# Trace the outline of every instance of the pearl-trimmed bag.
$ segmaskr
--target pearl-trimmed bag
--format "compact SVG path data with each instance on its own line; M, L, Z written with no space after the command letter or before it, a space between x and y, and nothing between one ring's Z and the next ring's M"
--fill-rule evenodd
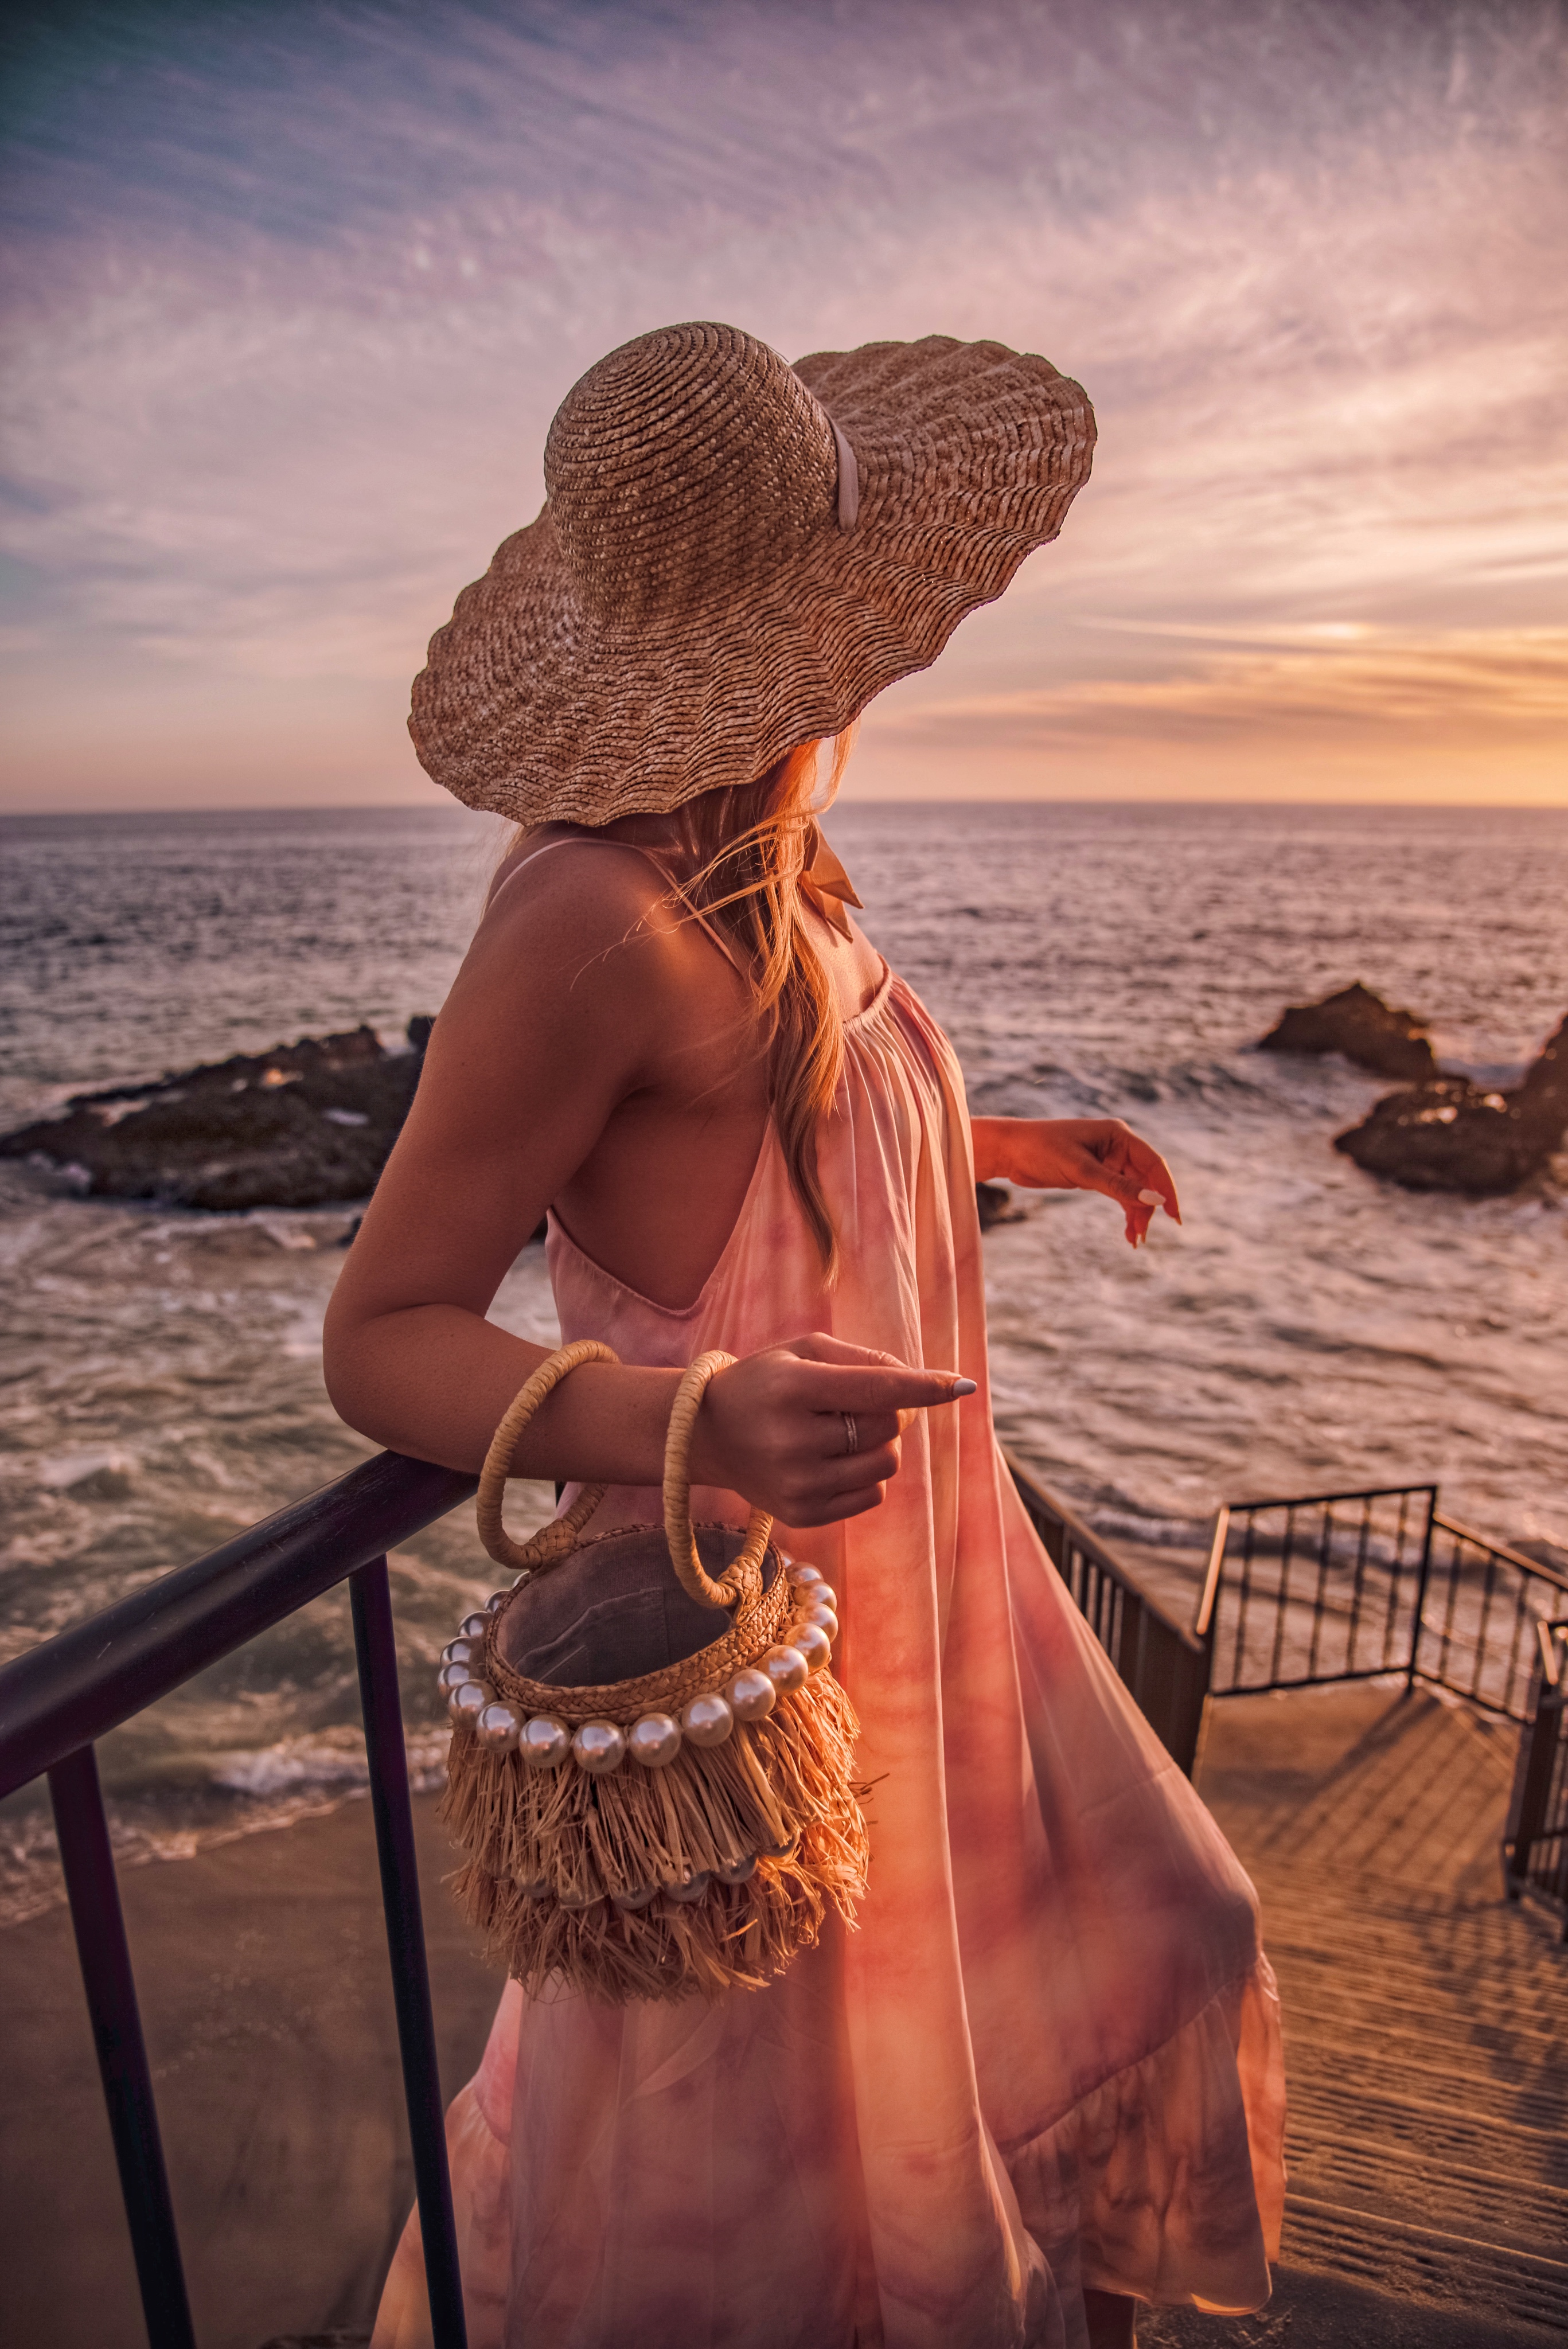
M441 1682L454 1725L441 1817L468 1858L453 1885L460 1907L529 1992L551 1983L612 2003L760 1987L816 1938L829 1903L850 1923L866 1883L869 1842L850 1772L858 1720L830 1668L835 1596L815 1568L794 1565L771 1541L772 1519L755 1511L746 1530L691 1526L688 1467L692 1427L708 1381L734 1358L711 1350L691 1364L678 1392L667 1439L663 1527L638 1526L577 1541L606 1488L586 1486L569 1510L518 1546L501 1523L506 1477L519 1433L552 1389L583 1361L619 1359L603 1343L584 1340L557 1350L526 1382L497 1428L482 1474L476 1517L487 1552L520 1573L443 1651ZM734 1611L714 1638L716 1609Z

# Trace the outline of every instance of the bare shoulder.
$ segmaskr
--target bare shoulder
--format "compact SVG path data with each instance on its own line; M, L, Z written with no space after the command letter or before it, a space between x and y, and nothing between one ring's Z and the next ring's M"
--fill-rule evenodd
M668 884L649 859L620 843L566 838L548 843L551 853L528 854L497 878L467 958L491 977L503 968L530 986L613 993L628 984L632 970L640 988L654 982L660 972L675 978L682 957L672 950L680 925Z
M452 1046L462 1040L469 1061L535 1083L547 1062L553 1081L577 1081L587 1066L636 1083L655 1081L671 1048L734 1012L732 974L673 898L664 876L649 859L622 843L564 836L545 854L523 850L510 874L504 868L437 1025Z
M480 932L512 932L563 915L587 918L597 929L627 916L648 916L667 901L670 894L660 872L645 854L621 842L566 834L522 843L497 872L480 925Z

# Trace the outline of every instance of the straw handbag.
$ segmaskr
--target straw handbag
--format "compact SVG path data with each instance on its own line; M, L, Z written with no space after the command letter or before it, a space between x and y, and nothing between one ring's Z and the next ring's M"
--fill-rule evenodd
M454 1883L460 1908L531 1993L550 1982L612 2003L760 1987L815 1938L830 1902L849 1923L867 1878L867 1835L850 1775L858 1721L830 1668L834 1595L815 1568L794 1565L771 1543L772 1519L754 1512L747 1530L691 1526L688 1465L692 1428L707 1381L733 1358L709 1351L686 1371L671 1414L664 1470L664 1527L640 1526L577 1540L605 1487L586 1487L570 1509L519 1547L501 1524L506 1473L521 1430L556 1384L581 1361L618 1358L597 1340L560 1349L527 1381L496 1431L481 1479L477 1523L490 1556L522 1571L444 1650L441 1681L454 1724L442 1817L467 1858Z

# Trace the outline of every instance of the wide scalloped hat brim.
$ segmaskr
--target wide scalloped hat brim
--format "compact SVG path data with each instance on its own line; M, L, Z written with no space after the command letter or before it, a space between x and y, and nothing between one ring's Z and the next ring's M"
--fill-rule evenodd
M932 664L964 616L1002 595L1028 554L1054 539L1090 469L1096 426L1086 394L1044 358L999 345L935 336L808 356L794 370L854 450L859 511L847 530L830 508L774 563L752 564L727 584L721 554L705 592L675 607L619 613L585 596L548 502L535 521L504 542L484 578L464 590L414 684L410 728L422 766L462 802L526 824L562 820L597 826L632 812L666 812L711 789L752 782L797 743L840 733L887 685ZM667 330L751 344L731 328ZM699 483L689 521L706 528Z

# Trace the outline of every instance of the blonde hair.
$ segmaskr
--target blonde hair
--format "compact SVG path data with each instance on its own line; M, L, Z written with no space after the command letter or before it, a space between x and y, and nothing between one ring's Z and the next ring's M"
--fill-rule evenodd
M816 1143L819 1125L833 1106L844 1059L839 998L804 919L800 885L817 812L830 802L838 787L854 738L849 730L835 739L827 791L816 797L821 741L814 740L794 747L753 783L702 792L670 818L672 837L698 868L680 894L734 946L766 1040L768 1103L791 1184L816 1244L830 1285L837 1274L837 1238L819 1176Z
M698 914L728 939L752 990L753 1009L766 1043L768 1102L791 1185L817 1246L830 1287L838 1274L836 1236L820 1181L816 1153L817 1128L833 1106L843 1062L842 1017L838 997L802 916L801 885L815 818L836 796L856 735L853 726L833 739L826 790L817 796L822 740L813 739L793 748L753 782L702 792L661 820L666 842L694 872L671 892L670 905ZM507 834L495 865L497 874L533 827L521 824ZM604 828L613 837L618 818Z

